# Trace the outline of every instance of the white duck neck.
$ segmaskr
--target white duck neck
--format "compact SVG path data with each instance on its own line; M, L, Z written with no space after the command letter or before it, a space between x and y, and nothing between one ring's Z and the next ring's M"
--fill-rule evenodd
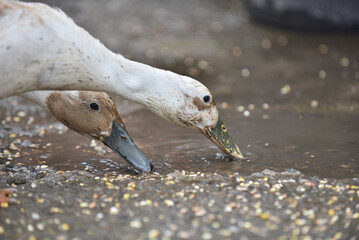
M181 88L182 76L172 72L152 67L151 66L127 59L120 55L116 54L105 48L102 44L98 44L99 49L96 50L92 48L90 52L86 55L87 48L82 49L83 55L90 56L76 61L76 68L70 67L65 67L66 63L63 63L63 69L59 68L60 74L51 74L59 79L53 79L41 81L40 89L83 90L87 90L102 91L119 95L129 100L142 104L159 114L158 106L169 104L167 102L171 100L171 96L175 95L177 91ZM58 60L55 65L61 65ZM101 57L96 54L101 52ZM95 43L92 47L97 45Z
M172 81L181 77L178 74L152 67L148 65L126 59L121 55L116 54L109 50L97 40L88 35L86 44L80 43L75 43L73 47L68 47L69 51L62 54L54 60L45 60L50 63L45 66L39 74L38 81L40 89L85 90L103 91L119 95L130 100L146 105L146 100L150 101L163 95L163 90L173 86L178 81Z
M9 24L4 30L0 29L0 46L7 46L0 48L0 80L6 83L4 87L0 88L0 98L34 90L84 90L103 91L116 94L147 106L152 102L166 97L162 95L172 91L179 85L174 79L180 78L178 74L158 69L125 58L112 52L86 31L78 26L62 12L37 3L8 2L6 3L17 5L7 13L6 21L15 23L20 22L22 24ZM26 5L36 6L36 11L30 11L25 7L21 7ZM0 26L2 23L2 18L0 18Z
M105 72L108 72L112 75L110 80L111 82L111 86L115 86L116 92L112 89L108 89L110 92L119 94L128 99L136 102L143 103L146 99L151 100L151 98L161 98L166 91L166 90L170 91L174 84L178 83L177 81L181 76L172 72L152 67L148 65L134 61L129 60L120 55L114 55L111 61L112 65L111 69L106 69Z
M52 92L50 91L31 91L20 94L19 96L33 102L37 104L45 109L49 108L48 107L46 103L46 100L49 95Z

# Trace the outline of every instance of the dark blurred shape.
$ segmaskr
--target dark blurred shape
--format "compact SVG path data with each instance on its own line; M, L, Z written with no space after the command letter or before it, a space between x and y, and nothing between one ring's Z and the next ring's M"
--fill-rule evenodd
M244 4L250 15L252 20L273 25L287 28L295 30L324 31L338 30L345 31L359 30L359 0L243 0Z

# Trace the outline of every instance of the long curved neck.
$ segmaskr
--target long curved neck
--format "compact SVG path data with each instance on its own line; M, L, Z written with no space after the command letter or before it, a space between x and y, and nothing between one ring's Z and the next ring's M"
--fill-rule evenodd
M84 59L78 58L75 67L65 61L61 62L65 57L58 59L55 63L50 65L51 71L46 68L40 74L43 78L38 79L39 89L43 89L50 90L54 89L65 90L85 90L102 91L120 96L143 105L158 114L162 116L160 106L166 105L169 99L176 95L176 91L181 87L182 76L172 72L152 67L151 66L127 59L122 56L112 52L94 39L94 44L92 44L92 48L88 47L84 47L80 48L82 55L89 56ZM48 70L52 73L47 75ZM95 45L99 49L94 49ZM98 53L102 54L99 57Z
M152 102L167 98L163 94L172 94L180 76L174 73L154 68L147 65L132 61L112 52L86 31L78 26L62 12L42 4L5 1L6 8L0 2L0 11L3 6L7 18L0 18L0 26L6 26L0 29L0 45L7 48L0 48L0 80L6 83L0 90L0 98L33 90L86 90L103 91L116 94L151 108Z
M116 87L111 91L120 95L132 101L134 101L151 108L155 107L154 102L160 103L161 102L167 101L177 94L176 93L180 87L182 80L182 76L172 72L152 67L148 65L129 60L119 55L115 55L116 59L112 61L113 65L111 71L115 80L111 83ZM116 92L112 91L116 90Z

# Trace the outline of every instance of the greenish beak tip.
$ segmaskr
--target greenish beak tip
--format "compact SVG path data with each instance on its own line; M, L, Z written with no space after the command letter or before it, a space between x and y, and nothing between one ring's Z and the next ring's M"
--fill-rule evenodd
M244 157L239 148L233 141L229 135L225 126L223 122L218 115L218 120L216 126L212 127L207 127L201 131L204 135L217 145L224 153L229 155L234 158L243 159Z

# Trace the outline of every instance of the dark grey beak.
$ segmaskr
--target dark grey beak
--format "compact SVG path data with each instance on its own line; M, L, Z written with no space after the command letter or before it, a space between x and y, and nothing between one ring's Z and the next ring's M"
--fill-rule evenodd
M126 128L122 122L122 126L114 119L113 123L111 135L103 138L102 142L107 146L117 153L126 161L135 168L141 171L146 172L150 172L154 170L154 167L151 161L137 146L133 141L127 132Z

